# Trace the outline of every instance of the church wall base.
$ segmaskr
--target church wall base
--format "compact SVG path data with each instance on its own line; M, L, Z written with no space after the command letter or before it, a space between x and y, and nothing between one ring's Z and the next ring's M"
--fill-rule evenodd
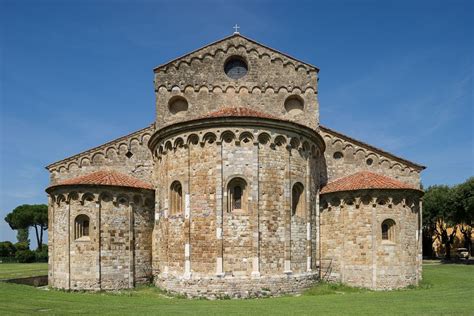
M155 279L155 285L174 294L184 295L189 298L198 298L217 299L230 298L234 299L243 298L250 298L276 296L291 294L298 294L314 285L318 280L318 273L305 273L296 275L266 276L262 276L258 278L242 277L231 277L227 276L190 279L186 279L183 277L174 277L169 275L165 278L160 276Z

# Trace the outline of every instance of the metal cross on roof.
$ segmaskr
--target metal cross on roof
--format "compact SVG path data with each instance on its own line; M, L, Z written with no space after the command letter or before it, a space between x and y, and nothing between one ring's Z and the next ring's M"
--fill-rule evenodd
M236 23L235 26L233 28L235 29L234 34L239 34L238 28L239 29L240 28Z

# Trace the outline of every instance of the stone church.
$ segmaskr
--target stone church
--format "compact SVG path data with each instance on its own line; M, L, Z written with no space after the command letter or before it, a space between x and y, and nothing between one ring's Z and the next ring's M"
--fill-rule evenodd
M49 165L50 185L47 189L49 204L49 282L52 287L75 290L105 290L131 288L140 283L152 282L167 291L193 297L249 297L298 293L322 279L373 289L393 289L417 284L421 277L421 204L420 173L424 167L319 124L318 68L236 33L154 68L154 86L156 98L156 117L152 124L140 130Z

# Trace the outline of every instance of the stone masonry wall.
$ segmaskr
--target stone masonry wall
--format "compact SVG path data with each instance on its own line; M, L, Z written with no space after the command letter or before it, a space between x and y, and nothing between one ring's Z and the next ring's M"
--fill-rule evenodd
M152 178L153 162L150 150L147 147L149 139L154 130L153 125L140 130L97 147L91 149L76 155L54 163L46 167L50 172L50 185L58 184L58 181L88 174L100 170L114 170L121 173L126 174L147 182L151 182Z
M332 281L336 281L355 286L376 289L391 289L404 287L417 284L421 277L421 250L419 202L419 193L393 190L389 191L366 190L362 191L336 193L326 194L321 197L321 240L322 278ZM388 219L394 220L395 224L394 230L395 236L393 240L382 240L382 222Z
M378 149L321 126L320 133L326 144L326 150L324 154L326 163L325 169L326 173L323 177L323 184L338 178L342 177L364 170L370 171L391 177L412 185L418 189L420 185L420 172L425 168L397 157Z
M308 190L317 183L317 179L310 179L315 173L308 170L309 166L318 166L308 160L317 160L319 150L312 140L283 130L240 126L229 129L217 127L181 132L162 139L156 143L156 172L158 185L155 230L157 255L153 258L156 284L169 290L194 296L198 288L210 283L222 284L222 277L229 281L220 289L210 284L209 289L216 295L240 292L246 279L250 285L259 283L251 278L275 276L286 279L285 272L296 276L311 272L311 243L307 236L309 227L316 231L315 219L309 214L313 208L309 203L316 200L316 192ZM228 185L235 178L243 179L246 184L243 196L242 209L232 211L229 207ZM301 212L291 216L291 187L298 182L304 186L304 207ZM182 184L183 207L178 214L171 211L171 185L175 180Z
M154 204L153 191L107 187L73 186L52 188L50 195L49 215L51 219L52 228L50 232L50 257L49 284L54 287L74 290L93 289L93 290L127 288L133 287L135 283L148 282L152 276L151 243L153 224L152 220ZM80 215L86 215L89 219L89 235L78 238L75 233L76 218Z
M211 112L224 107L248 107L262 112L271 114L279 118L296 122L316 129L319 122L319 107L317 99L317 69L311 66L237 35L210 45L155 69L156 115L157 129L179 122L186 121L204 116ZM247 61L248 67L248 74L239 79L231 79L224 73L224 65L230 56L239 56ZM184 98L188 104L188 110L175 114L169 110L169 102L172 98L178 96ZM303 100L305 110L288 112L284 105L285 101L288 96L296 96Z

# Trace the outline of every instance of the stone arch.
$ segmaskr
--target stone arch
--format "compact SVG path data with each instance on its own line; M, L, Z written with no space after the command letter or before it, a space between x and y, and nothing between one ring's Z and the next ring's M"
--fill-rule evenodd
M117 157L117 149L114 147L110 147L106 149L105 154L106 158L109 158L107 159L112 160Z
M365 161L366 165L370 166L374 166L378 165L379 161L378 156L373 153L369 152L367 156Z
M180 148L184 146L184 141L181 137L177 137L174 142L174 147L175 149Z
M245 178L240 175L234 175L228 179L226 187L227 189L227 212L242 211L248 211L249 185Z
M190 145L197 145L199 142L199 136L196 134L192 134L188 136L187 140L187 144Z
M394 163L391 167L391 169L395 172L399 174L401 174L402 170L402 168L401 164L397 163Z
M121 155L125 155L128 151L128 144L124 143L120 143L118 146L118 154Z
M217 138L215 134L211 132L209 132L205 134L202 139L202 144L203 144L207 143L212 144L216 142Z
M300 182L299 181L294 183L292 187L291 202L291 215L294 216L296 215L300 217L304 217L305 213L305 194L304 185Z
M354 151L354 157L358 160L364 160L366 156L366 151L363 149L359 148Z
M117 195L116 200L116 205L119 206L128 206L129 204L129 196L125 194L122 193L122 194Z
M282 146L284 146L287 142L287 141L286 137L282 135L277 135L279 136L276 136L274 140L274 144L279 147Z
M381 224L381 238L384 242L385 241L395 242L396 238L396 224L394 220L390 218L386 218Z
M98 152L98 153L93 154L92 159L93 164L103 164L105 161L105 156L102 152Z
M271 138L269 134L265 132L258 134L258 142L261 144L265 144L269 143Z
M221 134L221 140L224 142L228 143L232 142L235 138L235 134L231 131L226 131Z
M70 170L77 170L79 167L78 163L76 161L72 161L74 162L70 162L67 166L67 169Z
M296 151L299 147L300 143L300 139L297 137L292 137L290 140L290 145L292 149L296 149Z
M183 212L183 187L180 181L176 180L171 183L170 187L169 196L169 213L172 215L178 215Z
M113 201L113 197L112 194L106 191L99 193L99 201L102 202L100 203L105 202L105 203Z
M77 191L73 191L69 193L67 197L67 200L70 204L71 202L72 201L78 201L79 199L79 195Z
M144 133L141 137L141 143L143 144L147 144L151 136L149 133Z
M141 195L137 194L135 194L132 199L133 203L137 206L141 206L143 201L142 202L142 198Z
M380 160L380 166L387 169L390 168L390 161L388 159L384 158Z
M304 101L302 97L298 94L293 94L291 95L285 99L284 104L284 108L286 112L290 115L297 115L303 113L304 109Z
M152 209L154 207L154 203L152 199L148 198L145 198L144 204L147 208Z
M65 202L66 200L65 196L63 194L59 194L57 195L55 200L57 205L60 206L62 202Z
M138 138L140 137L134 137L130 139L129 143L132 147L134 145L139 146L141 143L140 139Z
M302 146L302 150L305 152L310 152L310 147L309 142L305 140L304 142L303 140Z
M80 200L82 205L84 205L88 203L91 203L95 201L95 196L94 194L90 192L85 192L87 193L83 193Z
M168 103L168 108L170 112L174 115L181 115L185 114L188 110L189 106L188 101L183 96L177 95L172 97L171 97Z
M245 131L247 132L242 132L239 136L239 140L241 143L248 144L253 142L253 139L254 137L252 133Z
M167 152L172 150L173 147L171 141L168 140L165 144L165 149Z
M379 196L376 200L377 204L383 206L388 204L389 202L389 198L387 196L383 195Z
M74 220L74 238L75 240L82 239L89 239L90 231L90 219L88 215L82 213L78 215L77 215Z

